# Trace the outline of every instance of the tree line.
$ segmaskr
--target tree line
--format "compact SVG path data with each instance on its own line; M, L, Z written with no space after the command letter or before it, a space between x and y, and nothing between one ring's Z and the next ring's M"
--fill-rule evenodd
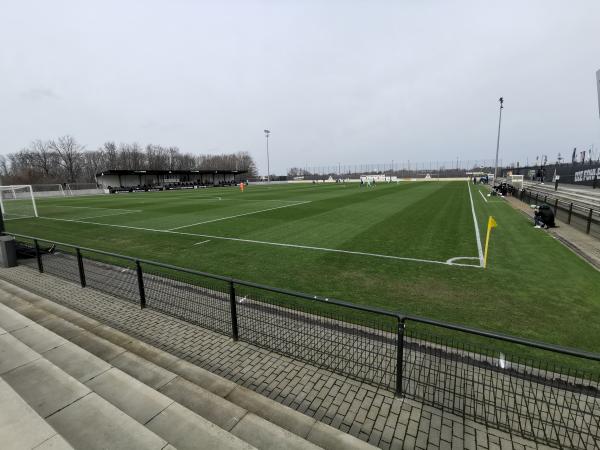
M87 182L95 182L95 175L103 171L118 169L125 170L190 170L199 169L248 170L248 177L257 176L257 169L253 158L246 152L216 155L183 153L175 146L165 146L149 144L144 147L137 143L122 143L117 145L114 141L108 141L96 150L88 150L73 137L66 135L53 140L36 140L20 151L0 156L0 175L3 179L2 184L31 184Z

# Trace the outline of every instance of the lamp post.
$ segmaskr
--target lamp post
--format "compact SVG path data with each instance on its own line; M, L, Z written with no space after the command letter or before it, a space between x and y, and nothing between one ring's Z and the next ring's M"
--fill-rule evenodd
M268 171L267 178L269 184L270 182L270 168L269 149L269 140L270 130L266 129L264 131L266 139L266 147L267 157Z
M498 127L497 144L494 173L494 183L496 183L497 177L498 162L499 148L500 139L501 123L502 114L503 106L503 101L504 103L503 97L500 97L499 100L500 105L499 110L499 123Z

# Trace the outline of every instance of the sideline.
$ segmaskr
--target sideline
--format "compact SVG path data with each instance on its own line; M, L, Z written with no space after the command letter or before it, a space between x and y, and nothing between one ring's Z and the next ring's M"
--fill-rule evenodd
M481 241L479 228L478 224L473 200L469 180L467 183L471 207L475 230L477 245L478 253L479 255L480 265L482 268L484 263L483 258L483 254Z

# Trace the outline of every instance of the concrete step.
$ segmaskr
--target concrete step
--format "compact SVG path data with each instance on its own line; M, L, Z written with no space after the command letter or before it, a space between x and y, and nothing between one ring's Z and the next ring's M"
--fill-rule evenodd
M5 294L0 296L0 301L32 318L98 358L94 363L100 371L102 361L112 367L96 381L88 382L82 379L110 401L123 401L114 388L123 377L117 370L134 378L149 389L154 389L174 402L192 411L254 446L261 449L281 448L283 441L286 448L364 449L375 448L360 440L287 407L167 353L47 300L4 282L0 281L0 288ZM83 376L80 364L73 364L74 356L59 355L57 351L47 356L73 376ZM132 402L130 413L134 415L139 414L139 407Z
M170 444L178 448L188 448L253 449L250 445L160 393L100 359L26 318L0 303L0 323L11 324L12 331L0 335L0 353L3 364L0 375L4 383L33 410L46 425L45 433L51 438L58 433L75 448L87 449L102 448L136 448L161 449ZM13 436L7 434L7 440L12 444ZM3 432L0 441L5 441Z
M53 434L49 438L58 434L74 448L100 449L105 448L138 448L161 449L168 443L145 428L93 393L83 385L62 371L9 333L0 336L0 354L3 365L0 374L1 382L10 387L13 393L29 406L47 426L41 428L34 421L18 422L25 429L20 438L14 435L15 431L10 428L2 428L0 441L12 448L26 448L27 443L22 440L41 431L48 433L51 429ZM4 318L8 313L4 310L0 310L0 318ZM57 444L61 444L63 439L58 439ZM13 395L12 405L16 402Z
M0 378L0 441L3 449L56 449L73 449L47 422L12 389L10 385ZM0 360L11 359L15 352L9 355L7 350L15 343L4 329L0 328Z

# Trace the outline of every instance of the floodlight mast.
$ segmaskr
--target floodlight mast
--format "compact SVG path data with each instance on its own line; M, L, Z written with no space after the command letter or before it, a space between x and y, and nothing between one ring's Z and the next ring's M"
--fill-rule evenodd
M270 130L266 129L264 131L266 139L266 147L267 157L268 171L267 178L269 184L270 182L270 167L269 148L269 140Z
M503 106L503 101L504 103L503 97L500 97L499 100L500 105L499 110L499 123L498 127L497 144L495 161L494 176L494 183L496 183L497 177L498 162L499 150L500 136L501 126L501 122Z

